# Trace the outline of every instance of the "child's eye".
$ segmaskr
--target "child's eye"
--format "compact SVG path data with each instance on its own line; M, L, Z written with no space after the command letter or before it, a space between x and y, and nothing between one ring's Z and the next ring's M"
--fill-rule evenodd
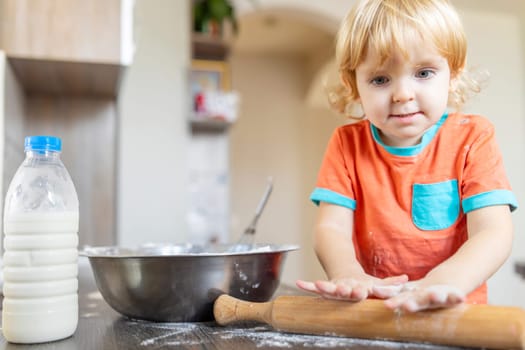
M425 69L418 71L416 74L417 77L420 78L425 79L429 78L435 74L433 70L429 69Z
M377 77L376 77L371 80L371 84L376 85L383 85L387 83L388 83L389 79L387 77L383 76L379 76Z

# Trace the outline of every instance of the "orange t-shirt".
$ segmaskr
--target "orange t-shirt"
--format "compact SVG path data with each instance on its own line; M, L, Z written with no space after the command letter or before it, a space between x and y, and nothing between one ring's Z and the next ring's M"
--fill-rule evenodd
M311 199L317 204L321 201L346 207L354 211L354 230L353 237L357 258L367 273L382 278L406 273L411 281L421 279L433 268L454 254L467 239L466 213L486 206L508 204L513 211L517 206L517 201L510 189L499 149L496 143L492 124L483 117L473 115L451 114L445 116L425 133L420 144L410 147L389 147L382 143L377 129L366 120L337 128L330 139ZM487 303L486 283L467 296L467 301L473 303Z

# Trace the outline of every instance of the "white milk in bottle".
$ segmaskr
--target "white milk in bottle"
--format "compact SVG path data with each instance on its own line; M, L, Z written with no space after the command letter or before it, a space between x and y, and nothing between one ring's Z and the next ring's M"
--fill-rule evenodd
M4 283L3 287L2 330L7 341L15 343L39 343L62 339L70 336L75 332L78 321L78 272L77 257L79 215L77 195L72 180L60 158L61 142L60 138L49 136L32 136L25 139L25 159L13 177L6 196L4 211L4 246L3 265Z

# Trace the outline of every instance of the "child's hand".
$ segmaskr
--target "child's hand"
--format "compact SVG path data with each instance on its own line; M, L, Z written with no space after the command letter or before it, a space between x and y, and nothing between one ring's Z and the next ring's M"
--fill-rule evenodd
M318 294L328 299L355 301L359 301L367 298L369 289L373 279L370 277L368 282L365 278L360 280L351 278L341 279L337 279L326 281L321 280L313 282L299 280L295 283L301 289Z
M347 278L335 279L327 281L319 281L313 282L298 280L295 284L301 289L315 293L329 299L353 301L359 301L365 299L372 294L373 286L376 285L401 285L407 281L408 277L405 275L398 276L381 279L367 275L363 275L358 278Z
M373 286L373 294L382 298L388 298L384 304L389 308L395 310L400 310L408 312L415 312L428 309L451 307L463 302L466 297L462 291L455 287L447 285L435 285L424 287L418 287L417 283L407 283L400 288L392 288L389 286Z

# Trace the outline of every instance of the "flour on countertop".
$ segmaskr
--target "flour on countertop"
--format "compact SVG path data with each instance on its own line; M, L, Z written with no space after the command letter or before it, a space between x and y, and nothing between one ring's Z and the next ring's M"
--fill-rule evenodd
M339 347L352 348L359 348L363 346L370 346L374 345L394 349L399 349L414 348L414 344L409 344L383 340L374 340L340 337L333 335L320 336L316 335L294 334L274 331L270 328L266 327L257 327L255 328L230 328L220 331L220 337L223 339L228 339L236 337L246 337L251 339L257 343L257 347L272 347L291 348L296 345L302 345L303 347L322 348L335 348ZM450 348L444 347L437 347L434 345L418 344L418 349L428 349L437 350Z
M414 344L382 340L374 340L339 337L328 334L324 336L296 334L275 331L270 327L265 325L248 327L244 326L238 327L229 326L223 327L217 326L213 323L158 323L134 320L128 320L132 324L136 324L145 329L153 330L160 335L143 339L140 343L141 347L155 345L161 346L190 345L198 345L207 340L196 337L196 333L206 333L227 340L241 338L252 340L257 347L291 348L297 345L307 348L359 348L365 346L376 346L391 349L414 349ZM418 349L441 350L446 350L450 347L427 344L417 344Z
M153 323L139 322L144 326L147 324L149 324L154 328L167 330L168 332L159 336L147 339L142 341L140 345L144 346L148 346L153 344L160 343L164 345L195 345L199 342L191 342L184 338L185 334L190 334L197 329L198 329L198 325L189 323L179 323L181 324L173 323ZM182 335L182 339L170 339L173 338L178 338L179 335Z

